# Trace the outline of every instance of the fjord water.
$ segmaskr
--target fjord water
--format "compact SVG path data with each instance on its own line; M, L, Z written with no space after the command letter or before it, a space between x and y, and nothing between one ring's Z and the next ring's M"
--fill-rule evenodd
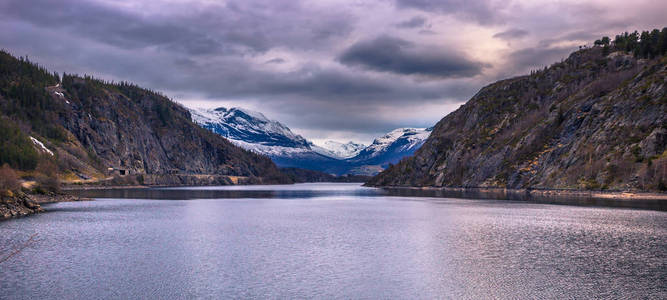
M117 298L472 298L667 298L667 212L540 204L522 202L416 197L392 197L378 189L361 187L357 184L301 184L288 186L248 186L96 191L86 193L99 198L95 201L50 204L46 206L48 212L24 218L0 222L0 249L2 257L36 233L35 241L22 251L0 264L0 299L60 298L65 299Z

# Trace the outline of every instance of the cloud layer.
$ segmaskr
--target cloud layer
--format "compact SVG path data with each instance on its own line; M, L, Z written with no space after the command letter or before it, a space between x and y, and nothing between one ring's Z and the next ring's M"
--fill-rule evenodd
M427 46L420 48L415 44L402 39L386 36L382 36L371 40L355 43L339 57L341 63L351 66L362 66L377 71L394 73L404 75L420 75L430 77L448 78L471 77L481 74L483 64L469 60L464 55L452 52L456 50L449 51Z
M173 0L165 2L142 0L117 1L109 0L5 0L0 3L0 27L0 47L18 55L25 55L59 72L85 73L108 79L133 81L143 86L162 91L187 106L240 106L259 110L313 139L335 138L342 141L348 138L368 143L372 137L398 127L431 125L464 102L482 86L504 77L518 75L562 59L578 46L605 35L612 35L618 32L662 27L667 4L641 0L628 4L623 1L501 1L425 0L363 1L231 0L223 1Z

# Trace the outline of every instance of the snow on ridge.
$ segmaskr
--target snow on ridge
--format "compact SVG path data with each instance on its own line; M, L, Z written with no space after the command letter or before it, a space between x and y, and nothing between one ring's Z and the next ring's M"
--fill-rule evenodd
M52 156L54 156L54 153L45 146L42 142L31 136L29 136L29 137L33 143L41 148L41 150L51 155Z
M270 156L288 156L301 153L310 152L311 150L305 148L301 148L278 146L272 146L255 143L251 143L244 141L233 139L227 139L231 142L237 146L255 153Z
M332 157L340 159L344 159L351 158L359 154L366 146L362 144L358 144L353 142L343 143L335 141L329 140L320 145L311 144L311 147L314 151L323 155Z
M368 159L380 156L386 153L411 153L423 144L430 134L433 128L400 128L393 130L382 136L375 139L371 145L367 146L351 142L345 143L331 141L315 144L292 132L288 127L277 121L268 119L264 114L243 108L234 107L227 109L222 107L214 109L204 109L200 108L190 109L193 121L207 128L213 130L229 140L238 146L257 153L275 157L294 157L299 154L316 153L332 158L342 160Z
M270 121L263 113L239 107L233 107L228 110L229 112L234 111L234 110L242 112L256 119L257 119L269 122L277 122L275 121Z
M429 136L431 132L431 128L398 128L388 133L381 137L375 139L371 145L364 150L366 152L371 152L375 155L378 153L383 151L400 139L404 139L408 142L400 148L403 150L408 150L421 145Z
M198 124L202 125L211 122L215 122L215 121L219 116L217 111L211 109L195 108L190 108L191 115L192 121Z
M277 121L268 119L264 114L243 108L235 107L228 109L221 107L214 109L196 108L190 109L193 121L198 124L203 125L219 125L229 128L238 132L250 133L256 135L261 135L271 137L283 137L296 143L294 144L307 144L306 140L300 135L294 134L288 127ZM224 136L230 139L239 140L237 136Z
M62 99L68 104L70 104L70 103L65 96L65 94L63 92L59 91L54 91L53 93L58 96L58 97ZM59 86L59 84L54 87L58 88Z

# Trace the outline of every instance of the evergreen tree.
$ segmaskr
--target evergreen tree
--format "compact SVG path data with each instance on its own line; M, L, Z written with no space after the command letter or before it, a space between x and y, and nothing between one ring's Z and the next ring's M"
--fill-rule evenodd
M606 36L604 36L601 40L601 44L605 46L608 46L610 43L610 38Z
M609 49L603 49L603 55L607 55L610 50L632 53L635 57L652 59L659 56L667 54L667 27L661 30L655 29L648 31L644 31L640 34L636 31L631 34L625 33L615 36L615 38ZM596 46L603 46L608 39L603 38L594 42Z
M658 52L660 55L664 55L667 54L667 27L666 27L662 29L658 42Z

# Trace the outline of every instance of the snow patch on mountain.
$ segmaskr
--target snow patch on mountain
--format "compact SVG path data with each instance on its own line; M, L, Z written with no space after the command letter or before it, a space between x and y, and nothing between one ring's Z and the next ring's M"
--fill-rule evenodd
M192 120L203 127L208 129L231 140L242 141L249 144L310 149L309 142L299 135L294 134L288 127L276 121L270 120L265 116L262 113L236 107L228 109L221 107L214 109L201 109L203 108L190 109ZM269 149L259 147L262 149L267 150Z
M52 156L54 156L54 153L43 144L42 142L31 136L29 136L29 137L34 144L39 147L40 150L47 153Z
M352 142L344 143L329 141L316 145L299 135L295 134L286 126L276 121L269 119L262 113L240 108L228 108L221 107L214 109L190 109L192 120L203 127L226 138L236 145L259 154L267 155L280 167L296 167L327 172L334 174L361 174L374 175L392 163L396 163L402 158L413 154L424 142L430 134L432 129L420 128L400 128L392 131L381 137L375 139L369 147Z
M390 149L394 152L413 152L420 147L429 136L433 128L400 128L392 131L381 137L375 139L372 144L362 151L368 155L368 158L377 156Z
M266 155L272 157L277 157L284 156L288 157L306 153L312 152L312 150L305 148L300 148L290 147L271 145L266 145L248 142L239 140L232 139L228 139L229 141L238 146L247 150L260 154Z
M343 159L351 158L359 154L366 147L365 145L352 142L344 143L328 140L321 144L322 145L311 144L311 147L314 151L326 156L329 156L334 158Z

